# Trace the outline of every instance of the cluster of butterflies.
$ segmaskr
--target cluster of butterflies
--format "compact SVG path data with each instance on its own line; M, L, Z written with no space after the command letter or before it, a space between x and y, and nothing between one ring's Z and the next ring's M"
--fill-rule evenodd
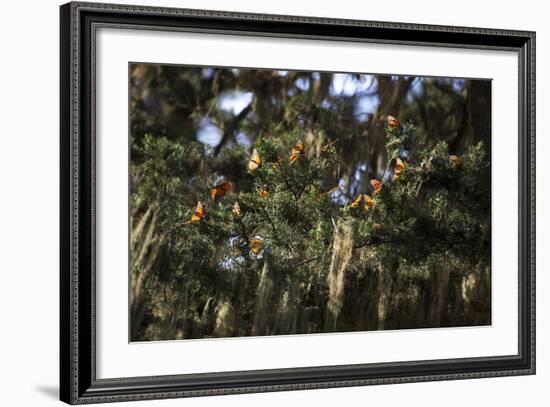
M375 199L367 194L360 194L350 205L351 208L356 208L363 204L363 207L366 213L373 207L375 203ZM405 168L404 162L400 158L396 158L396 163L394 167L394 173L391 181L396 181L399 179ZM373 189L373 195L379 194L382 188L382 182L377 179L371 179L370 183Z
M234 184L227 179L210 189L210 197L214 200L218 197L223 197L228 192L234 189ZM199 222L205 217L206 213L204 202L198 201L197 205L192 215L190 220L184 223L191 224ZM262 159L256 148L254 148L247 166L248 172L251 174L262 165ZM289 163L294 164L302 155L304 150L304 146L302 142L298 141L294 146L289 157ZM250 240L251 251L256 255L262 252L264 240L261 236L257 236ZM241 214L241 209L239 203L235 202L232 209L232 214L238 218ZM265 198L269 196L268 188L263 188L258 191L260 197ZM337 141L335 140L322 147L321 151L325 152Z
M251 174L259 168L262 164L262 160L256 148L254 148L250 159L247 166L249 174ZM304 150L304 146L302 142L298 141L294 146L290 155L289 160L290 164L295 163L301 156ZM280 165L280 160L279 163Z
M350 208L358 208L362 204L365 212L367 212L373 207L375 203L375 199L367 194L361 194L356 197L356 199L350 204ZM373 189L373 195L377 195L381 190L382 186L382 182L376 179L371 179L370 183Z
M223 197L228 192L234 188L234 184L230 180L225 180L210 189L210 197L214 200L218 197ZM254 148L247 166L249 173L252 173L262 165L262 160L256 148ZM191 220L185 223L195 223L201 221L204 217L206 213L205 210L205 205L200 201L199 201L191 218ZM293 147L289 160L291 164L295 163L303 153L304 147L303 143L299 141ZM240 216L241 213L239 203L235 202L232 211L235 216ZM263 188L258 191L260 197L265 198L270 195L267 188Z
M356 208L362 206L365 212L369 212L375 205L375 196L380 193L383 183L377 179L369 180L373 190L372 197L367 194L361 194L352 201L349 207ZM210 189L210 196L214 200L218 197L223 197L228 192L234 189L234 184L227 179ZM248 173L252 173L262 166L262 158L255 147L247 164ZM304 144L299 140L293 147L289 159L289 163L293 164L300 159L304 151ZM191 220L185 223L196 223L201 221L204 217L206 213L204 204L199 201L191 217ZM393 172L392 181L397 181L402 175L405 169L405 164L400 158L396 158ZM257 236L250 240L251 251L256 255L260 253L263 248L264 240L261 236ZM395 128L401 125L399 120L392 116L387 116L387 124L389 128ZM241 209L239 203L235 202L232 209L232 214L236 217L241 217ZM460 163L459 157L451 155L449 158L452 166L456 168ZM265 187L257 191L260 197L265 198L269 196L269 191ZM321 152L325 152L339 140L334 140L320 148ZM339 189L337 185L336 187L327 192L329 194ZM278 164L282 164L279 158Z
M354 199L350 205L351 208L358 208L362 204L365 212L368 212L375 204L375 199L367 194L361 194ZM405 169L405 165L403 161L399 158L397 158L392 179L392 181L397 181ZM373 189L373 195L376 195L380 193L382 186L382 182L377 179L371 179L370 183ZM390 115L386 117L388 128L396 128L401 125L400 121L396 118Z
M225 196L225 194L234 188L234 184L230 180L225 180L210 189L210 195L213 200L215 200L217 196L221 197ZM202 220L206 214L205 207L202 201L198 201L197 205L191 217L191 220L185 223L196 223ZM235 202L236 207L233 208L234 212L237 209L240 216L240 207L238 207L238 202Z
M221 197L225 196L225 194L234 188L234 184L230 180L225 180L210 189L210 195L213 200L215 200L217 196ZM198 201L197 205L191 217L191 220L185 223L196 223L201 221L204 217L206 215L205 206L202 201ZM240 208L238 202L235 202L233 209L233 213L240 215Z
M212 188L211 187L210 194L214 201L218 196L222 197L235 186L231 181L226 180ZM191 217L191 220L185 223L193 223L200 222L204 217L206 213L204 204L200 201L199 201ZM257 235L250 240L250 250L254 255L258 255L263 250L264 238ZM241 209L239 204L236 200L232 208L232 214L236 217L241 217Z
M223 197L228 192L234 188L234 184L227 179L210 189L210 197L214 200L218 197ZM374 199L367 194L360 194L350 205L351 208L356 208L363 203L364 211L369 211L374 205ZM262 158L255 147L247 165L248 172L251 174L259 168L262 164ZM196 223L201 221L206 214L204 202L199 201L191 217L191 220L185 223ZM289 163L293 164L300 158L304 150L304 146L302 142L298 141L294 146L289 157ZM397 181L405 169L405 165L401 159L397 157L392 181ZM382 182L376 179L372 179L370 183L373 189L373 195L378 194L382 187ZM232 211L233 215L237 217L241 216L241 211L239 203L235 201ZM388 120L388 127L394 127L399 126L400 122L395 118L389 115ZM321 152L325 152L339 140L334 140L320 148ZM268 188L263 188L258 191L260 197L265 198L269 196ZM336 191L339 187L337 186L326 193L329 194ZM258 247L259 242L253 247Z
M365 194L361 194L354 199L351 203L349 208L357 208L362 207L365 212L369 212L375 205L375 199L382 189L383 183L377 179L371 179L370 184L372 188L372 196ZM234 184L228 180L224 180L210 189L210 195L213 201L220 197L224 197L226 193L234 189ZM248 173L251 174L262 166L262 158L255 147L247 164ZM264 245L264 237L257 235L250 240L250 250L254 255L258 255L262 252ZM206 213L204 204L199 200L190 220L185 223L196 223L201 221L204 217ZM304 151L304 146L302 142L298 141L292 149L289 159L289 163L293 164L300 159ZM406 167L404 162L399 157L396 158L393 171L392 182L397 181L402 175ZM401 125L399 120L392 116L387 116L387 124L389 128L396 128ZM460 165L460 158L455 155L450 155L449 159L452 167L457 169ZM232 208L232 214L237 218L241 216L241 209L239 204L236 200ZM258 193L260 197L265 198L269 196L268 188L264 186L264 188L259 189ZM339 140L334 140L322 147L320 152L325 152ZM326 193L329 194L339 190L338 185ZM279 166L282 162L280 158L276 161Z

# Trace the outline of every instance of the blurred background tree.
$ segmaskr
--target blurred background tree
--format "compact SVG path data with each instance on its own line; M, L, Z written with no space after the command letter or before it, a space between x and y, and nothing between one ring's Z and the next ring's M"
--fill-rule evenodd
M459 79L135 64L131 65L131 234L130 239L131 295L131 340L150 340L490 324L490 181L491 89L489 81ZM388 125L388 114L399 118L401 125ZM377 194L371 180L379 180L382 186Z

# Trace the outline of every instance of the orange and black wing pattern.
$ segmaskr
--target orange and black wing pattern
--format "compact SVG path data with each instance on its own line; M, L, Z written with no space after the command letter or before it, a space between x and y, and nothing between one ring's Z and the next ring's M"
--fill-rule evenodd
M382 183L378 180L376 179L372 179L370 182L370 183L373 188L374 192L372 193L377 194L380 192L380 191L382 187Z
M212 198L212 199L216 199L217 196L223 197L226 193L233 189L234 185L231 181L226 180L210 189L210 194Z
M253 172L260 167L262 162L259 154L257 150L255 149L254 148L250 159L248 163L248 172L251 173Z
M396 162L394 169L394 173L392 179L392 181L397 181L400 177L405 168L405 165L403 161L399 158L398 159L397 157Z
M250 243L250 247L252 252L254 255L258 255L263 249L263 245L264 243L262 239L254 238L253 238Z
M365 194L363 195L364 207L365 211L369 211L371 207L373 207L375 202L374 199L367 194Z
M292 150L289 160L291 164L297 161L300 157L304 149L304 147L303 143L299 142L297 143L296 143Z
M204 218L205 214L205 208L202 202L200 201L199 201L191 217L191 220L185 223L195 223L200 221Z
M357 208L360 204L362 200L362 195L359 195L350 205L351 208Z
M390 115L388 115L387 118L387 123L388 127L393 128L399 127L401 123L400 122L398 119Z

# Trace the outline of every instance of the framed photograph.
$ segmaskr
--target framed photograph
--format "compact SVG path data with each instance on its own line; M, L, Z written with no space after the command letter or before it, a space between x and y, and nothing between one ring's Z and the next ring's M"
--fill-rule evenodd
M61 5L61 175L61 379L61 400L73 404L518 375L535 374L535 33L503 30L86 3Z

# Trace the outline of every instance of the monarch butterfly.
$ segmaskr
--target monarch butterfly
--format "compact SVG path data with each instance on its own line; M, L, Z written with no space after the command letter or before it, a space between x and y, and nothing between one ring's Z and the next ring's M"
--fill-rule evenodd
M225 193L233 189L233 183L227 180L210 189L210 194L213 200L214 199L218 196L224 197Z
M373 206L375 202L373 198L366 194L363 195L364 201L364 207L365 211L367 211Z
M405 167L405 165L401 159L400 158L396 158L396 163L394 169L394 174L392 178L392 181L394 181L398 180Z
M460 164L460 159L458 156L454 155L450 155L449 158L451 165L453 168L457 168Z
M251 173L261 166L261 159L259 154L257 150L254 148L252 152L252 155L248 163L248 172Z
M357 197L350 205L351 208L356 208L362 203L360 202L364 202L364 210L368 212L368 211L374 204L374 199L370 197L370 196L366 194L362 194Z
M236 216L239 217L241 215L241 211L240 206L238 202L235 202L232 209L232 213Z
M397 159L396 157L395 172L400 173L404 170L405 166L402 160L398 157Z
M205 208L202 202L200 201L199 200L192 216L190 221L186 222L187 223L195 223L200 221L205 215Z
M359 206L361 202L363 196L361 195L359 195L350 205L351 208L355 208Z
M269 192L265 189L261 189L260 191L259 189L259 193L258 191L260 197L265 198L269 196Z
M299 143L296 143L292 150L292 152L289 160L291 164L298 160L298 159L302 153L304 148L304 146L301 142L297 142Z
M264 243L262 238L253 238L251 241L250 245L252 253L256 255L257 255L262 251L263 247L263 243Z
M380 191L382 187L382 183L378 180L376 179L372 179L370 182L370 183L374 190L373 194L378 194Z
M399 127L400 125L400 121L396 118L390 115L388 115L387 118L387 123L388 127L393 128Z

